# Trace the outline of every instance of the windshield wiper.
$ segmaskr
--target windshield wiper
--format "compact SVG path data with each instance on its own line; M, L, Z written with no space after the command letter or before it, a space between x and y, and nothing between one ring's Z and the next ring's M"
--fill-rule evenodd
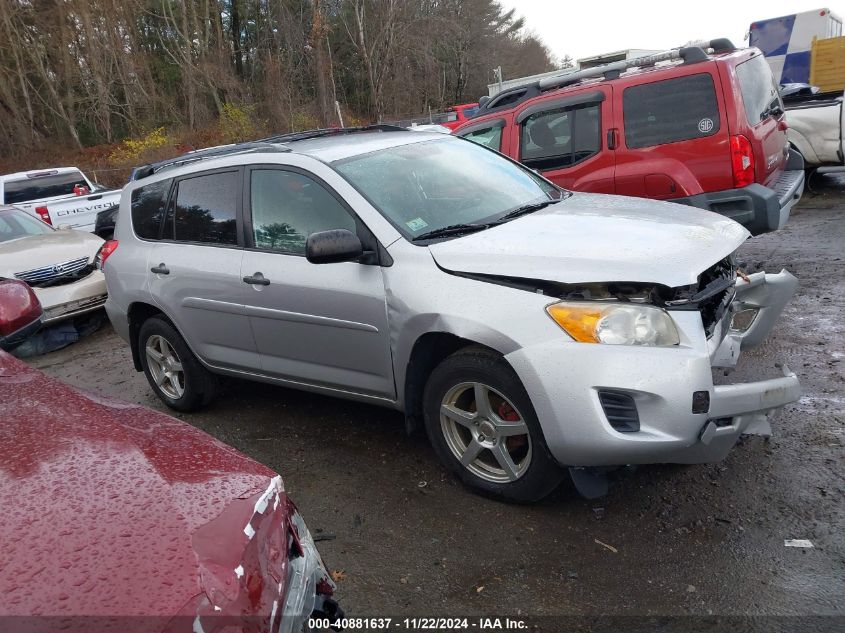
M539 210L556 203L562 199L548 200L536 203L527 204L519 207L507 213L494 222L495 225Z
M412 238L412 241L418 241L440 237L464 234L482 230L488 228L491 224L455 224L432 230Z

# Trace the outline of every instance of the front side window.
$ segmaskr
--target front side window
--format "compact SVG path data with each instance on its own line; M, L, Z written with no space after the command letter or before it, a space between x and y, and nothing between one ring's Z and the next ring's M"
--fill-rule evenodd
M24 237L51 233L54 229L43 222L17 209L8 209L6 210L0 210L0 242L5 242Z
M553 109L534 114L528 117L522 125L521 132L521 162L529 167L540 170L567 168L598 154L601 148L600 133L600 105L591 105L586 107Z
M58 174L36 175L18 180L4 182L4 204L18 204L41 199L62 196L74 196L79 191L88 191L89 185L80 171L74 171L66 173Z
M767 116L771 108L779 106L783 109L779 94L770 67L763 56L759 55L738 65L736 71L747 119L750 125L756 125Z
M625 143L628 148L634 149L711 136L717 133L720 127L720 118L714 83L711 74L704 73L658 81L626 88L623 93L623 111Z
M175 195L174 214L174 239L178 241L233 245L237 245L237 214L240 178L240 172L234 171L208 174L179 181Z
M304 255L307 238L311 233L335 229L346 229L354 233L356 229L355 219L327 189L313 179L297 172L273 169L255 169L250 174L250 197L254 243L257 248L299 255Z
M167 179L137 188L131 194L131 217L134 230L137 236L142 239L151 240L159 240L161 224L165 214L168 196L173 179Z
M335 162L331 166L365 197L401 232L410 239L437 229L462 223L479 224L499 219L510 212L528 205L561 199L561 190L525 168L496 153L472 143L449 137L401 145Z
M502 131L503 129L501 125L475 130L466 134L461 134L462 137L486 147L499 151L501 147Z

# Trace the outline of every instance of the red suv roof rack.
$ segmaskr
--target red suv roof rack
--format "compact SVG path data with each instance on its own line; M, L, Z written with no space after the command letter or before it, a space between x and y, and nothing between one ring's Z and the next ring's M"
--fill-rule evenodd
M735 51L736 48L728 38L720 38L709 41L695 42L686 46L627 60L622 60L586 69L545 78L527 85L514 87L486 100L481 100L479 109L475 116L479 116L503 107L511 107L542 92L560 88L575 84L585 79L602 77L606 80L616 79L627 69L652 66L660 62L681 59L685 65L709 60L709 54L717 54ZM514 98L506 99L507 96L519 95Z

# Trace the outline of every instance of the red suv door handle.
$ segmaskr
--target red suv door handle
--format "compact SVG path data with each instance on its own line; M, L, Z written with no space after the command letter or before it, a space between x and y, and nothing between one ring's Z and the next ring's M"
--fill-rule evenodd
M610 128L607 132L607 145L608 149L613 150L617 149L619 145L619 132L618 128Z

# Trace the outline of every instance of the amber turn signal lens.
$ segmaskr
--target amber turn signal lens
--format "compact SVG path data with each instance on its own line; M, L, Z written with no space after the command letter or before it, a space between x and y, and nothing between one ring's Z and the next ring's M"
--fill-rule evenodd
M573 338L577 341L588 343L599 343L600 341L596 335L597 329L596 325L602 316L602 311L596 307L591 306L569 305L560 303L548 306L546 310L553 320Z

